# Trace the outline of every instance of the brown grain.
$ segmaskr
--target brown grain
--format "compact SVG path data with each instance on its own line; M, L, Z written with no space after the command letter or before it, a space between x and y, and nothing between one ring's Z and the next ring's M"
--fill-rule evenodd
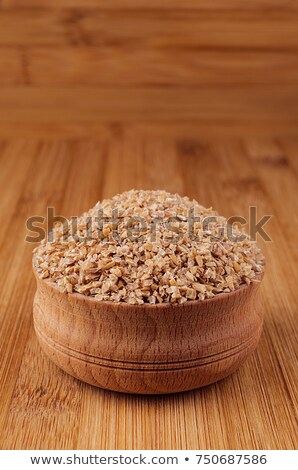
M171 302L183 303L189 300L210 298L222 292L232 292L243 284L253 282L258 273L263 271L264 259L260 250L243 231L236 227L233 230L233 239L229 230L229 222L211 209L206 209L196 201L160 190L156 191L132 190L98 203L78 219L74 228L71 220L56 225L49 235L50 239L45 238L39 247L34 250L34 265L41 278L46 278L67 293L76 292L94 297L100 301L126 302L132 304ZM207 287L200 290L198 284Z

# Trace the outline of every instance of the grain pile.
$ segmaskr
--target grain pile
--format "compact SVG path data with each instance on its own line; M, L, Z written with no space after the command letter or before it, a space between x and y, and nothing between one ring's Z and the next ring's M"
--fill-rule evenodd
M139 191L131 190L98 203L89 211L78 218L76 227L70 220L63 227L61 223L54 227L52 241L44 240L34 251L34 265L39 276L52 282L68 293L76 292L88 296L92 296L101 301L124 302L134 304L172 302L181 303L190 300L210 298L222 292L231 292L241 285L256 281L257 274L263 271L264 261L263 256L256 244L252 241L237 228L233 227L233 237L241 237L236 241L229 236L227 220L216 213L185 197L163 191ZM210 217L208 226L204 226L205 217ZM103 217L103 223L99 223L99 217Z

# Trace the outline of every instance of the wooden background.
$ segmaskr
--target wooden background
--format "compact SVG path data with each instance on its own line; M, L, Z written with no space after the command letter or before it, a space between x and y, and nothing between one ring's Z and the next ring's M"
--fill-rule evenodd
M8 449L143 449L247 449L283 449L297 447L295 411L297 407L297 335L294 327L297 320L297 241L298 123L298 2L294 0L213 0L186 0L182 2L162 0L1 0L0 5L0 170L1 246L0 399L0 447ZM31 266L32 245L25 243L26 219L33 215L45 215L47 206L54 206L58 213L68 216L82 213L99 199L132 188L162 188L194 197L207 206L211 205L225 216L237 214L247 216L249 205L257 205L259 215L274 214L267 228L273 242L262 244L267 256L268 266L263 288L266 317L264 332L258 350L234 375L214 385L188 393L157 397L124 395L100 390L79 382L59 370L42 353L35 338L32 322L32 303L35 287Z

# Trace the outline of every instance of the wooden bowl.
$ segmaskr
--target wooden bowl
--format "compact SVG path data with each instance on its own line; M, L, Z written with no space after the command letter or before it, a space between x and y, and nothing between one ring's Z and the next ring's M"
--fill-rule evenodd
M34 268L37 281L37 290L34 301L34 322L36 334L45 353L62 369L78 379L99 387L120 392L150 394L174 393L197 388L219 380L227 376L237 369L256 347L262 330L263 317L259 292L259 282L244 286L231 293L225 293L204 301L188 301L184 304L132 305L124 303L102 302L80 294L65 294L54 284L39 278Z

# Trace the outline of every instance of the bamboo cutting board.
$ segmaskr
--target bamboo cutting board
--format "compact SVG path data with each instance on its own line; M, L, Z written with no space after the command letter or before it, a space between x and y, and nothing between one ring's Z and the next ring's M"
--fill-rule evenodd
M296 367L295 357L296 339L295 325L297 308L295 230L298 139L231 139L207 141L143 136L137 133L129 135L91 140L11 140L2 142L0 150L1 172L1 256L4 268L1 272L1 358L0 366L1 400L0 416L1 448L91 449L95 448L120 449L267 448L291 448L295 447ZM105 391L80 382L60 370L42 353L33 330L32 307L35 283L31 269L31 245L24 242L26 218L33 214L45 215L47 205L55 207L57 212L69 216L86 210L97 200L132 187L141 188L162 188L195 197L205 205L211 205L226 216L237 214L247 215L248 205L258 205L259 215L275 214L267 228L273 242L264 244L268 267L262 286L265 309L265 327L258 349L235 374L211 386L182 394L156 396L127 395Z

